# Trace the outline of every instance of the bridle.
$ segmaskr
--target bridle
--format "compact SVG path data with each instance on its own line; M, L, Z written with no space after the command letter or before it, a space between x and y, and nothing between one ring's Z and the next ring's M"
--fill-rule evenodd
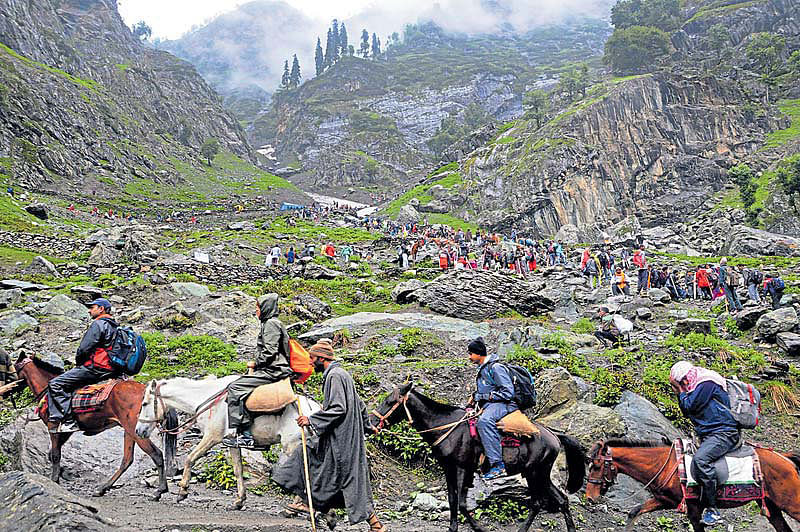
M385 414L381 414L375 409L369 413L379 420L378 425L370 427L377 435L384 427L388 418L402 405L406 414L409 424L412 425L414 421L407 406L407 402L410 394L413 389L413 382L407 392L401 396L397 387L393 394L395 403Z
M157 382L153 394L153 399L156 404L154 408L154 419L145 419L139 418L139 422L146 423L155 423L161 432L164 433L177 435L190 429L194 424L201 414L214 407L227 393L227 388L224 388L220 391L207 399L198 406L194 414L177 427L173 428L168 428L164 426L165 417L168 410L161 393L161 387L166 381ZM159 405L161 408L161 415L159 415Z
M139 422L146 423L156 423L161 429L166 413L167 409L160 391L163 382L156 381L156 385L153 394L153 400L155 404L154 409L154 418L150 419L145 419L139 418ZM159 415L159 405L161 408L161 415Z
M604 495L615 482L618 474L618 468L613 462L613 455L610 447L606 447L604 443L601 442L597 453L592 458L592 464L596 469L590 466L587 483L599 485L601 495ZM599 469L599 475L595 478L592 477L592 472ZM604 447L606 452L601 454Z

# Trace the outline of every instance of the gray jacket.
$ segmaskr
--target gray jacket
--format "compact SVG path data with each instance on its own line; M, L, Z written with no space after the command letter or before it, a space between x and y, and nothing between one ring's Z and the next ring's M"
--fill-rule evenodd
M263 296L258 299L260 311L261 329L257 342L257 351L255 371L254 375L267 378L274 382L293 375L289 362L289 336L285 327L277 317L278 313L278 294L271 293Z

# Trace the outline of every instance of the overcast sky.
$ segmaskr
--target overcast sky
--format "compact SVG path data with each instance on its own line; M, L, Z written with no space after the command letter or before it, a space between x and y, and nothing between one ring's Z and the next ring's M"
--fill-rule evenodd
M232 9L249 0L118 0L119 10L126 23L131 25L143 19L153 30L153 38L174 39L179 37L193 26L202 24L217 15ZM286 0L286 3L305 13L309 17L326 21L335 17L346 19L372 4L371 0Z

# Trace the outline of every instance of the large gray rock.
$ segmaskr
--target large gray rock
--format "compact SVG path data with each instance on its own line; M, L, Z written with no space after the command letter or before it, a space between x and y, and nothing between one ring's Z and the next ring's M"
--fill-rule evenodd
M123 255L122 251L110 245L103 243L98 243L92 250L89 259L87 260L87 264L93 266L104 266L111 265L118 262L122 259Z
M30 265L23 270L23 273L30 275L50 275L54 277L60 278L61 275L53 263L41 256L36 256L32 261Z
M764 255L777 256L791 256L796 257L800 256L800 239L784 235L777 234L743 225L735 225L727 235L727 240L722 254L742 256Z
M578 227L572 224L566 224L561 226L555 236L556 241L568 244L575 244L581 241L581 235L580 231Z
M294 314L299 317L314 322L321 321L331 316L331 309L330 305L315 297L309 294L299 294L295 299Z
M579 395L578 384L565 368L559 367L540 372L536 377L537 403L533 410L538 418L549 415L561 409L567 408L578 401Z
M648 292L648 296L653 302L669 303L671 300L669 293L664 290L657 288L651 288Z
M313 262L308 262L303 268L303 276L305 279L326 280L331 280L342 276L344 273L327 268Z
M63 488L43 476L17 471L13 471L0 476L0 522L4 530L35 531L80 531L85 532L114 530L118 528L113 522L100 515L97 508L91 505L84 499L73 495Z
M229 223L227 227L229 230L240 231L253 231L256 229L254 224L250 222L246 221L242 221L240 222L235 222Z
M546 295L544 283L540 280L528 281L503 273L480 270L455 270L440 276L426 284L424 288L416 292L419 302L434 311L444 315L473 320L481 320L493 318L512 310L526 316L540 315L556 309L556 302Z
M768 312L768 310L762 307L745 307L744 309L736 314L735 318L738 328L743 331L749 330L754 327L761 316Z
M418 279L413 279L399 283L392 291L391 296L394 301L400 304L410 303L416 300L415 292L420 289L424 288L425 282Z
M798 317L794 307L788 307L769 312L761 316L756 323L756 331L759 337L766 339L773 339L779 333L793 331L798 325Z
M444 201L438 200L434 200L424 204L420 204L416 209L421 213L445 213L449 212L449 207Z
M19 311L11 311L0 314L0 335L11 337L18 336L31 329L36 329L39 324L38 320L23 312Z
M0 291L0 309L8 308L13 306L23 301L23 291L18 288L13 289Z
M693 332L704 334L711 334L711 322L710 320L695 318L688 318L686 319L680 320L675 323L674 334L677 335L684 335Z
M183 297L200 298L208 296L211 292L207 286L196 283L190 282L174 282L169 285L170 290L179 297Z
M406 205L401 207L397 216L397 220L401 223L414 223L418 222L421 218L420 214L412 205Z
M582 402L574 402L567 407L537 419L537 421L547 426L566 432L579 440L584 447L588 449L598 440L624 436L627 432L625 424L620 415L610 408Z
M49 300L42 309L41 313L47 316L58 319L65 319L75 321L80 321L87 317L87 308L83 305L63 294L58 294Z
M47 290L51 288L47 285L33 283L25 281L10 279L6 279L4 280L0 280L0 286L5 289L13 289L17 288L23 291L32 291Z
M776 344L790 356L796 356L800 355L800 335L790 332L781 332L776 335Z
M392 322L397 323L405 327L414 327L429 331L441 332L449 335L452 341L457 342L469 341L479 336L488 336L490 328L488 323L479 323L450 317L419 313L400 313L396 314L384 313L363 312L327 320L319 324L309 331L299 336L299 339L309 342L314 342L322 338L330 338L339 330L346 329L353 333L360 334L368 330L373 330L379 323Z
M48 220L48 205L41 203L34 203L29 205L25 206L25 210L29 213L38 218L42 220Z
M622 394L620 402L614 407L614 411L619 414L627 428L626 437L637 439L658 440L665 438L673 440L684 436L683 435L650 401L626 389Z

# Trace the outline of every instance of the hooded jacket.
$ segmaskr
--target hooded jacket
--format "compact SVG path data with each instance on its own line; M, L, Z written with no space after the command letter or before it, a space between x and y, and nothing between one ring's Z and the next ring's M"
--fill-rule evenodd
M260 297L258 301L260 312L261 330L257 342L257 351L255 371L254 375L268 379L275 382L291 376L292 372L289 362L289 335L281 321L277 318L278 312L278 294L271 293Z
M117 324L109 314L102 314L93 320L82 339L76 353L76 365L90 367L96 369L108 371L113 371L108 354L117 329Z

